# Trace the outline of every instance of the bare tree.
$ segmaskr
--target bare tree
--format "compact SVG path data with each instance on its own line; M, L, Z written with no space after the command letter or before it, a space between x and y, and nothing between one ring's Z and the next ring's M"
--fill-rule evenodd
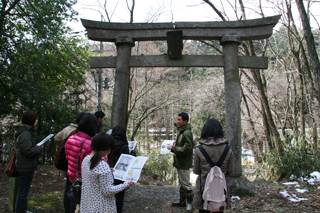
M311 64L313 69L312 69L316 79L318 94L318 100L320 96L320 63L318 54L316 50L316 47L314 37L311 28L309 19L302 0L296 0L296 2L300 16L302 22L304 34L304 37L307 44L307 47L310 59L310 64Z

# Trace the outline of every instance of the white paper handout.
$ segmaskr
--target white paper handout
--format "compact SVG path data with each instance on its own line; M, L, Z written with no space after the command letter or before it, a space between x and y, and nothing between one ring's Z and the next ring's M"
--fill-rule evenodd
M168 145L172 145L175 141L176 140L164 140L162 144L161 145L161 149L160 154L166 154L170 153L170 149L169 151L167 148Z
M106 134L111 135L112 133L112 129L111 129L107 131Z
M143 167L148 158L148 157L141 156L137 156L137 157L131 155L125 154L121 154L121 155L114 168L115 171L113 172L114 176L114 178L120 180L124 181L128 181L132 178L133 178L132 182L137 182L139 178Z
M43 145L46 141L47 142L52 136L53 138L54 134L50 134L40 142L36 145L39 146Z
M137 141L128 141L129 152L135 149L135 147L137 143Z

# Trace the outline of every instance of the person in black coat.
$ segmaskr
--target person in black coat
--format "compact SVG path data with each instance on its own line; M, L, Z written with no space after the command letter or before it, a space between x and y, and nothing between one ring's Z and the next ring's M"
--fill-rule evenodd
M19 185L18 190L15 207L15 213L22 213L29 212L27 205L27 199L35 171L37 171L38 159L42 150L42 147L38 146L33 137L33 132L37 123L37 115L34 111L28 110L22 114L22 122L14 123L13 125L15 128L15 146L17 155L15 164L16 168L19 173Z
M129 150L127 137L126 132L126 128L120 125L118 125L114 127L111 134L113 137L115 141L115 148L113 158L113 165L109 165L113 168L116 164L122 153L123 154L129 154ZM124 199L125 190L115 194L116 201L117 213L121 213L122 211ZM114 183L116 185L121 184L124 182L116 179L115 178Z

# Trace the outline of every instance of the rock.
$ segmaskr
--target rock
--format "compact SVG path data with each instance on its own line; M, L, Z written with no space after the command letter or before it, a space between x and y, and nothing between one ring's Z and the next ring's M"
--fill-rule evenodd
M231 195L232 196L237 196L241 197L246 196L254 196L253 186L251 182L247 179L242 177L227 177L227 180L229 187Z

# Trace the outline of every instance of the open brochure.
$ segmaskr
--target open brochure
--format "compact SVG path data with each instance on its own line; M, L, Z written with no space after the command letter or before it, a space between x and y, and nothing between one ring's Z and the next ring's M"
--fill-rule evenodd
M129 152L135 149L135 147L137 143L137 141L128 141Z
M47 142L52 136L53 138L54 134L50 134L40 142L36 145L39 146L43 145L46 141Z
M132 178L133 178L132 182L137 182L139 178L143 167L148 158L148 157L141 156L137 156L137 157L131 155L125 154L121 154L121 155L114 168L115 171L113 172L114 176L114 178L120 180L124 181L128 181Z
M162 144L161 143L161 147L160 154L166 154L170 153L170 149L169 151L167 148L168 145L172 145L175 141L176 140L164 140Z

